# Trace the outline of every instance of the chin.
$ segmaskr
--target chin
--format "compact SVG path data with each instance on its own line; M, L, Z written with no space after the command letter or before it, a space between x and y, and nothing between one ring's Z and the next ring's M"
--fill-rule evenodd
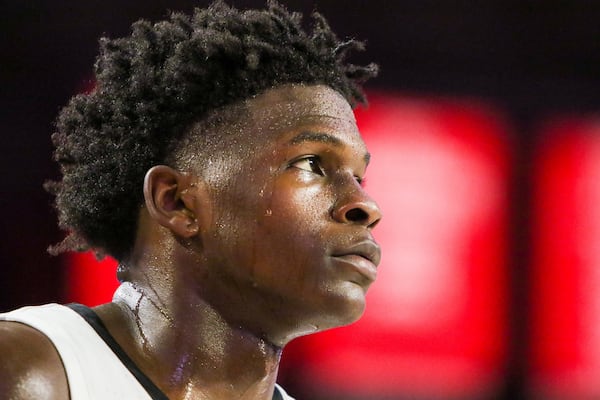
M327 309L323 309L320 316L326 318L326 323L322 324L324 329L328 329L348 325L353 323L360 319L364 313L366 307L365 290L352 283L353 287L348 290L347 289L327 302Z
M295 314L295 316L289 315L291 324L286 331L286 333L272 342L282 347L290 341L296 338L335 328L346 326L351 324L360 319L364 312L365 308L365 302L364 295L358 296L347 296L335 296L333 299L330 295L324 305L312 309L310 313Z

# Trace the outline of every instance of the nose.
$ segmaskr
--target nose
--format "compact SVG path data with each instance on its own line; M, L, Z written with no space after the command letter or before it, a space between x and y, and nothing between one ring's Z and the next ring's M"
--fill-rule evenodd
M339 199L332 212L333 218L337 221L343 223L363 225L370 229L376 226L382 217L381 210L377 204L357 182L347 195Z

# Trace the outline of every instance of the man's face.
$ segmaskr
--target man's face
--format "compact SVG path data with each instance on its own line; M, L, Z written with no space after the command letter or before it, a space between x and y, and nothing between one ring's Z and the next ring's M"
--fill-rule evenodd
M249 119L229 133L228 150L212 156L202 174L211 188L211 226L203 227L201 242L203 263L207 266L200 283L202 296L216 307L233 323L248 325L266 335L275 342L285 342L295 336L352 322L361 316L364 308L366 290L375 278L380 252L371 235L371 230L381 217L378 207L361 186L369 156L358 131L352 110L342 95L325 86L290 86L270 90L246 102Z

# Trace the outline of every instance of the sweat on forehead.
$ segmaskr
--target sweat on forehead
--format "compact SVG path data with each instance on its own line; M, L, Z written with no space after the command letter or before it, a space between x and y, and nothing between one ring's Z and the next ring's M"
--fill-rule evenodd
M352 108L342 95L325 85L285 85L265 91L254 97L215 110L193 125L177 146L169 160L175 167L188 169L197 161L213 161L220 158L219 154L251 151L252 147L273 139L272 134L299 124L308 124L325 119L330 119L335 123L354 126L355 120Z
M257 120L271 119L274 123L271 128L275 129L280 128L279 123L288 124L297 122L298 117L308 120L312 117L319 118L325 117L338 119L345 122L356 123L351 106L340 93L325 85L299 85L291 84L269 90L256 97L244 101L252 112L252 117Z

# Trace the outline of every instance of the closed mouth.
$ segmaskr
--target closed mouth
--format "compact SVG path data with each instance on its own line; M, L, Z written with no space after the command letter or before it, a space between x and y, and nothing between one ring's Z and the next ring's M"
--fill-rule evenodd
M337 260L351 266L363 277L361 280L365 278L369 281L369 283L375 280L377 273L377 265L380 263L381 253L379 246L371 240L367 240L347 247L342 250L337 251L332 254L332 257Z
M343 249L335 251L332 255L335 257L339 257L355 255L359 256L367 260L376 266L378 266L380 262L381 256L381 252L380 248L374 241L370 240L366 240L353 245L347 247Z

